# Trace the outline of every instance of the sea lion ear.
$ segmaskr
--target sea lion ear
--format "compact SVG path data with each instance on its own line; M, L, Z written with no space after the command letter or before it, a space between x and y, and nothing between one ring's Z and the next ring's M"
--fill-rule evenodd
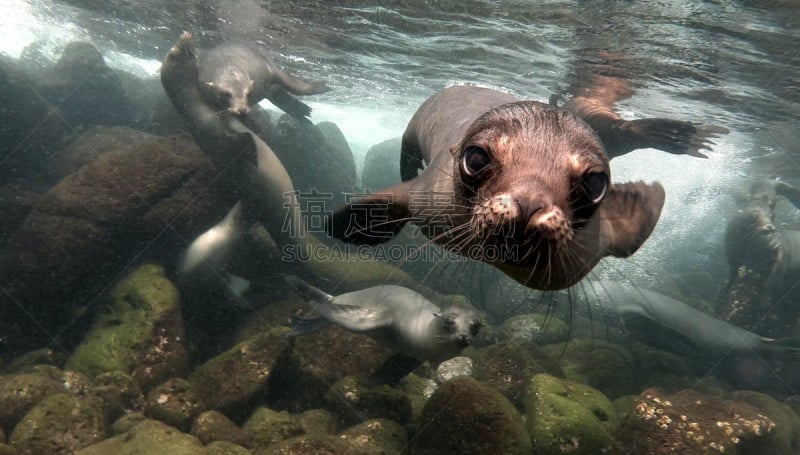
M441 313L434 312L433 315L434 317L439 318L441 317Z
M776 181L774 185L776 193L784 197L796 208L800 209L800 189L781 181Z
M607 248L606 254L621 257L627 257L637 251L653 231L659 218L665 199L664 189L659 183L647 184L643 182L615 184L600 206L599 213L601 225L601 235L606 238Z
M409 220L408 196L410 185L404 182L372 194L367 194L362 197L355 198L336 210L326 221L326 230L329 235L347 242L370 245L376 245L390 240Z

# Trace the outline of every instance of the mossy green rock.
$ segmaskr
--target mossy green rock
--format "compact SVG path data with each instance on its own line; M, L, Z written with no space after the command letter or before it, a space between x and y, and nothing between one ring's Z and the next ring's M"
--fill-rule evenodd
M18 455L19 453L15 448L6 444L0 443L0 455Z
M602 393L588 386L564 379L545 374L539 374L531 378L525 396L525 407L527 419L527 427L530 433L535 453L539 455L561 454L567 452L574 455L609 453L612 447L611 433L616 427L618 420L613 405Z
M732 398L752 405L762 410L764 415L775 423L774 436L770 446L775 449L775 453L790 453L795 454L800 453L800 418L789 405L778 401L771 397L765 394L753 391L737 391L732 394Z
M251 339L238 344L229 350L209 360L197 368L189 378L197 396L201 397L207 408L219 411L228 416L244 417L252 410L253 396L267 393L267 385L275 370L283 360L289 348L288 339L284 336L285 328L278 328L269 332L263 333Z
M61 384L49 376L37 374L13 374L0 376L0 428L10 432L18 421L37 403L49 395L63 391Z
M408 443L408 435L406 429L398 423L385 419L366 420L360 424L351 427L339 434L339 438L347 442L357 453L365 455L387 455L402 454Z
M207 455L206 451L198 439L193 436L182 433L174 428L157 421L148 419L135 423L128 431L78 451L76 455L161 455Z
M241 428L249 447L265 447L295 436L305 434L297 416L291 414L285 411L280 412L264 407L259 407L250 417Z
M326 397L329 407L340 416L343 422L350 423L355 423L372 418L384 418L403 423L410 420L412 409L410 399L400 390L384 385L370 388L362 378L354 376L348 376L335 383L330 389Z
M252 455L251 451L239 445L226 441L215 441L205 446L205 453L208 455Z
M79 397L68 393L58 393L49 396L41 401L28 412L16 426L10 437L10 443L22 453L29 454L72 454L77 450L95 443L105 438L108 428L102 400L92 396Z
M504 321L499 330L500 334L504 339L517 338L534 342L540 345L544 345L562 342L566 341L569 337L569 328L563 321L550 315L538 313L530 313L514 316Z
M195 436L204 444L209 444L216 441L225 441L240 445L244 445L245 439L244 434L240 428L232 421L228 417L217 411L205 411L197 416L192 425L191 434Z
M442 385L429 399L418 422L419 433L414 436L412 453L416 455L477 454L531 455L531 441L519 414L512 404L500 393L470 377L460 377Z
M338 424L336 415L324 409L313 409L304 412L297 417L301 426L306 434L331 434L335 433Z
M175 427L184 432L188 432L195 417L205 410L205 406L189 381L181 378L173 378L155 387L148 393L145 414L149 417Z
M163 268L157 265L145 264L136 269L116 285L111 294L113 302L108 312L98 317L89 333L67 362L66 368L85 372L93 376L112 371L123 371L131 374L143 389L147 390L171 377L179 377L188 373L189 361L184 344L185 336L180 311L178 289L165 277Z
M363 455L354 449L345 441L335 436L318 434L320 435L307 435L299 436L285 440L256 452L257 455Z
M119 371L114 371L98 375L95 379L95 385L92 389L93 394L103 399L106 405L107 413L111 421L112 421L127 413L137 412L143 410L145 406L145 399L138 384L129 374Z

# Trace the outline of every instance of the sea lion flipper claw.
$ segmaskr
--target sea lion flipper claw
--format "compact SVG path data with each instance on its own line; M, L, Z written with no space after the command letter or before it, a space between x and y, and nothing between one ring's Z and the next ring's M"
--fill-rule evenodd
M657 224L665 199L664 189L659 183L647 184L642 182L616 184L601 205L601 219L604 224L603 235L607 237L608 247L608 254L619 257L627 257L636 252L650 235Z

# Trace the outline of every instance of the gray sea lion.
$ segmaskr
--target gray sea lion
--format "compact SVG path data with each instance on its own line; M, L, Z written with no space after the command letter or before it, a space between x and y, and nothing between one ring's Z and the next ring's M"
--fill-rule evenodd
M202 54L199 61L199 75L200 87L205 99L216 108L229 111L232 115L245 115L250 111L250 107L265 98L284 111L296 118L300 119L310 116L311 108L291 95L307 95L323 93L330 90L323 81L306 81L290 75L277 66L267 55L247 44L229 42L220 45Z
M358 200L337 210L329 220L328 229L333 236L351 242L375 244L388 240L410 220L432 241L452 251L493 265L525 286L542 290L566 288L580 280L605 256L627 257L635 252L649 236L657 222L664 202L664 191L660 184L630 183L612 185L608 161L599 138L585 122L570 112L533 101L521 101L509 94L490 89L471 86L454 86L437 93L423 103L411 120L403 136L401 166L404 182ZM422 174L415 176L423 161L429 164Z
M770 338L763 337L738 327L693 308L671 297L637 286L603 280L605 281L588 281L583 284L585 298L593 305L598 306L607 314L618 316L622 321L626 330L638 340L669 351L685 355L709 357L716 361L725 356L759 356L766 358L800 360L800 347Z
M313 309L326 319L347 330L367 335L398 353L420 360L438 363L459 355L463 349L471 345L482 325L479 315L473 307L461 304L454 304L441 309L421 295L405 287L390 285L372 287L339 295L334 297L312 286L295 276L285 276L287 283L311 305Z

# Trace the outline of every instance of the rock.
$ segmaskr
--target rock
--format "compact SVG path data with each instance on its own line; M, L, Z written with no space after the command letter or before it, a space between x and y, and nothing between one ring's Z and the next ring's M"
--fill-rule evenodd
M20 419L41 400L55 393L64 392L61 384L50 377L37 374L12 374L10 375L0 375L0 428L10 432Z
M67 359L67 355L62 352L53 350L49 348L41 348L24 354L14 359L12 363L2 366L0 370L3 373L19 373L34 365L50 365L62 369Z
M321 330L295 338L291 352L290 362L287 368L280 371L276 378L276 389L281 391L280 395L270 398L276 407L299 411L322 407L325 403L325 396L332 384L347 376L354 375L368 377L390 358L393 353L367 336L347 331L337 326L331 325Z
M305 434L332 434L336 431L337 425L337 417L325 409L313 409L302 413L298 417L299 422Z
M349 444L336 436L318 434L316 435L305 435L291 438L270 446L265 449L258 451L257 455L332 455L360 455L360 453L351 448Z
M105 439L108 428L104 412L104 406L100 398L89 396L80 397L67 393L58 393L49 396L34 406L15 427L10 437L10 443L22 453L37 454L71 454L80 449Z
M350 448L357 453L365 455L392 454L403 454L408 444L408 435L406 429L397 423L386 419L375 419L365 421L346 430L339 434L339 438L349 444Z
M759 408L739 400L706 396L694 390L684 390L674 394L666 394L655 388L650 388L639 394L634 411L627 414L618 430L616 439L624 453L653 455L681 453L731 453L754 454L780 453L774 447L776 423Z
M179 429L185 432L189 432L194 418L206 409L201 399L195 392L190 382L181 378L173 378L149 390L147 398L147 406L145 410L145 415Z
M474 366L471 358L463 356L458 356L441 363L437 366L435 373L436 377L436 382L440 383L444 383L456 377L463 376L472 376L474 373Z
M43 77L38 84L38 89L52 106L58 106L64 119L75 129L90 125L122 125L131 123L130 104L120 79L114 70L107 66L102 55L92 44L84 42L72 42L66 46L59 60Z
M285 411L280 412L264 407L259 407L255 411L247 420L243 426L242 431L249 447L258 447L263 448L292 437L304 434L303 428L299 421L298 417Z
M287 338L282 335L286 329L278 328L241 343L200 365L189 377L197 395L201 397L208 408L219 411L235 420L247 416L253 407L257 397L267 395L273 373L285 360L289 348Z
M412 439L412 451L415 455L464 454L519 454L529 455L531 451L531 441L520 416L514 407L502 394L472 378L466 377L459 377L441 386L431 397L425 406L417 425L420 430Z
M774 431L774 438L769 445L775 454L792 453L800 453L800 418L789 405L780 402L765 394L753 391L738 391L731 394L731 398L753 405L762 411L764 415L776 424Z
M534 342L540 345L545 345L567 341L569 337L569 328L564 322L557 318L550 315L538 313L528 313L514 316L504 321L499 330L502 339L520 338L520 339Z
M424 406L428 400L439 387L435 380L424 378L412 373L403 378L400 383L401 389L411 401L412 407L412 415L414 420L418 420Z
M33 191L18 186L8 185L2 185L0 188L0 213L4 213L0 220L0 245L5 245L11 235L21 224L39 199L40 195Z
M78 451L75 455L106 455L110 454L121 455L155 454L176 455L207 455L205 449L195 437L182 433L176 429L157 421L145 419L134 424L125 432Z
M338 381L332 385L326 397L329 407L340 416L342 421L348 423L354 423L373 418L385 418L402 423L409 422L411 415L411 402L400 390L384 385L373 387L369 387L364 380L356 376L348 376Z
M244 445L245 441L245 436L241 429L232 421L220 412L211 410L204 412L197 416L192 425L191 430L191 434L195 436L204 444L208 444L215 441L228 442L239 445Z
M164 275L163 267L151 264L138 267L116 285L112 291L113 303L108 312L99 316L89 333L67 362L67 368L83 371L95 376L105 372L122 371L131 374L143 389L147 390L170 377L177 377L187 374L189 366L189 359L184 345L185 337L181 316L178 290Z
M618 420L612 404L602 393L588 386L564 379L545 374L537 374L530 379L525 395L524 403L528 429L535 453L543 455L569 453L577 455L607 453L613 449L612 432L616 427Z
M565 376L557 362L532 342L515 338L483 348L464 352L475 361L475 378L500 392L514 404L518 409L522 409L524 393L530 378L534 375L540 373L545 373L560 377Z
M220 183L213 183L218 171L187 135L139 143L133 149L109 152L67 177L43 196L0 253L0 278L7 291L0 296L0 337L5 341L0 347L0 355L7 358L50 343L52 333L62 333L59 343L70 351L85 333L97 304L86 307L87 303L106 288L127 268L132 257L144 255L171 262L183 252L186 239L192 239L222 218L234 202L233 196L220 189Z
M20 453L14 448L6 444L0 443L0 455L17 455Z
M361 177L362 187L367 191L377 192L394 184L401 182L400 169L401 139L398 137L384 141L371 147L366 154Z
M142 411L145 406L145 399L139 386L132 376L126 373L119 371L113 371L99 374L95 379L95 386L92 390L93 394L103 399L106 405L106 413L112 421L120 417L125 414Z
M205 446L205 455L250 455L253 453L245 448L232 442L224 441L215 441Z

